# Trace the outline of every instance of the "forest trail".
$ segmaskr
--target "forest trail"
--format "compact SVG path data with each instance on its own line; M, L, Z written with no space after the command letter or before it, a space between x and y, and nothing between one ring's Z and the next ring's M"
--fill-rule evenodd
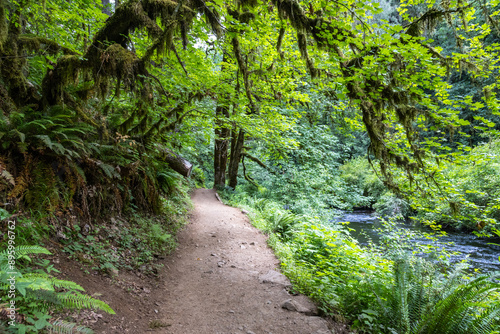
M315 315L316 311L311 302L304 296L294 296L288 293L289 281L282 275L278 273L279 262L266 243L266 237L250 224L248 219L239 209L227 206L218 201L214 190L197 189L192 197L195 207L190 224L179 235L179 246L176 252L166 260L166 273L163 279L164 303L159 311L163 316L162 321L166 327L156 330L157 333L181 334L251 333L260 334L290 334L294 333L321 334L331 333L327 321ZM297 307L300 311L290 311L282 307L284 303L289 308Z

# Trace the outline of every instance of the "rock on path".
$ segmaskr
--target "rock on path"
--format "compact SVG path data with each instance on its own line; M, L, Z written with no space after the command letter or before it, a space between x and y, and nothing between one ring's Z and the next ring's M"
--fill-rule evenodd
M305 296L291 296L286 289L291 283L278 271L279 262L266 243L266 237L250 224L247 217L239 210L225 205L218 201L213 190L200 189L195 191L192 198L195 206L191 223L179 235L179 248L166 263L167 274L164 283L165 298L156 315L163 327L156 329L155 333L188 334L248 334L252 333L259 334L269 333L278 334L323 334L332 333L328 328L327 321L317 316L317 310Z

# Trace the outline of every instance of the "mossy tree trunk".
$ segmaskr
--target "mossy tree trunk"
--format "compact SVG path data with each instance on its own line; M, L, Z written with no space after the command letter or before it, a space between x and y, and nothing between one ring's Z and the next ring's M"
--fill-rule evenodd
M231 145L231 154L229 167L228 171L229 183L228 185L234 189L237 185L237 181L239 166L242 157L245 135L245 131L242 129L240 129L237 138L236 135L236 130L233 136L234 136Z
M227 120L229 117L229 107L227 103L229 95L226 93L220 96L218 100L218 104L216 108L215 118L216 122L215 133L214 158L214 188L221 188L225 187L229 144L230 130L227 125ZM230 61L228 52L224 52L222 61L221 72L225 72L227 68L226 64Z

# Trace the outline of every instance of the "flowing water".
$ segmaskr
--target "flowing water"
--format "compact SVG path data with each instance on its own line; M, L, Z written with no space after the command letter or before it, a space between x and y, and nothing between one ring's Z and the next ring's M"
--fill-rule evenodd
M480 238L472 234L459 233L455 232L447 232L447 236L439 238L438 245L452 252L459 252L460 254L452 257L452 261L458 261L468 256L469 262L473 268L477 268L484 272L496 270L500 270L500 263L499 258L500 254L500 239L496 238L490 239L484 238ZM366 245L371 238L375 244L381 239L379 233L376 229L382 226L379 220L369 212L365 211L356 211L351 213L347 213L340 217L335 217L331 222L349 222L348 227L355 230L350 234L358 240L361 245ZM398 227L406 229L422 231L422 228L411 224L405 224L401 223ZM423 244L428 244L433 241L423 238L417 238L412 241ZM495 245L491 243L499 244Z

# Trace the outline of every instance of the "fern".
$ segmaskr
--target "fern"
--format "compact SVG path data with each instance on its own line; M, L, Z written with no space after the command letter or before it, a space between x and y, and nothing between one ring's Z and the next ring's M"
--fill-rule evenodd
M58 298L61 302L63 306L70 308L77 309L82 309L86 308L91 309L97 309L102 310L110 314L115 314L114 310L113 310L104 302L86 295L84 295L74 292L68 292L59 295Z
M107 304L102 301L80 293L85 290L75 282L55 278L40 270L34 271L30 268L23 267L20 261L20 266L16 269L21 274L16 277L16 288L19 292L19 299L17 302L26 309L25 315L34 318L39 318L40 313L47 314L51 311L59 309L81 309L85 308L101 310L111 314L116 314ZM56 322L51 325L50 330L51 333L91 333L86 327L76 327L76 324ZM29 255L36 254L50 254L50 252L44 248L39 246L19 246L15 248L16 258L22 258L30 260ZM8 255L7 251L0 252L0 263L2 267L0 274L0 291L7 291L10 287L7 280L10 276L6 274L8 267Z
M269 221L267 231L277 233L284 239L289 239L292 235L292 231L294 226L296 226L299 222L301 217L295 214L291 213L287 213L275 212Z
M174 190L178 184L179 181L181 180L180 175L172 170L168 169L165 169L157 173L156 178L160 187L161 190L166 194L171 194Z
M117 172L116 168L108 164L98 161L96 164L98 165L108 178L113 179L113 178L120 179L121 177L119 173Z
M20 245L15 248L15 253L16 259L19 259L26 256L26 255L33 254L45 254L50 255L51 253L46 249L40 246L32 245ZM5 264L8 260L8 250L3 250L5 251L0 252L0 264Z
M405 255L395 260L393 271L394 280L392 288L376 293L377 298L384 320L380 323L388 323L388 332L404 334L490 334L498 323L498 317L500 313L500 302L491 296L496 296L500 293L499 272L480 276L468 281L463 278L463 267L459 267L446 277L442 276L431 263L423 259L412 258Z
M82 326L78 326L77 324L59 320L56 321L50 325L49 330L49 334L80 334L78 333L85 334L93 334L94 332L89 328Z

